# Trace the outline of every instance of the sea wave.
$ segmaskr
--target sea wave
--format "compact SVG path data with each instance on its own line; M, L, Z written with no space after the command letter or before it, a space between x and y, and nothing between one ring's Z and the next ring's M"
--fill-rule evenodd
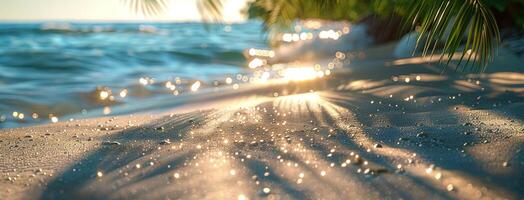
M0 30L0 34L6 34L4 35L13 34L81 34L104 33L131 33L154 34L169 34L169 29L158 28L154 25L132 24L101 24L97 25L87 24L54 23L45 23L40 25L36 24L4 24Z
M105 23L94 24L84 23L54 23L12 24L0 24L0 78L0 116L11 116L12 112L37 113L46 116L51 113L58 115L78 112L82 109L89 109L104 106L106 102L100 102L99 95L100 87L112 89L116 98L112 103L124 103L152 97L159 94L173 95L174 91L165 90L164 82L178 78L182 81L176 91L183 94L186 85L200 80L202 87L213 86L212 81L244 72L245 60L242 50L253 47L266 48L266 42L260 35L261 29L260 22L250 22L243 24L235 24L226 29L219 25L208 27L198 23L123 24ZM143 85L138 81L144 78L151 78L156 83ZM119 93L122 89L130 92L126 98L119 98ZM0 126L6 126L4 122Z

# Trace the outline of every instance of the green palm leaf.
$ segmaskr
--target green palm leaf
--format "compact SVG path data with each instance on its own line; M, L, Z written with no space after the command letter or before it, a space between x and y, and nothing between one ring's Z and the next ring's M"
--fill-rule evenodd
M493 60L500 38L498 27L492 13L481 0L423 0L414 2L411 8L412 12L407 15L406 19L412 22L411 27L418 27L420 35L417 41L417 45L422 45L422 55L427 56L436 53L440 54L440 61L446 61L448 65L452 59L455 52L460 51L461 55L455 70L472 71L483 71L489 62ZM437 52L437 47L443 40L443 47Z

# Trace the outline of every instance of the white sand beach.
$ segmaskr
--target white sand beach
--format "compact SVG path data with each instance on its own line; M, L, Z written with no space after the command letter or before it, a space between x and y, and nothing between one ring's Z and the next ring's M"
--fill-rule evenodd
M419 57L396 59L391 56L395 45L388 44L357 52L359 56L324 78L294 83L279 82L262 84L245 84L234 90L228 86L187 96L175 104L172 99L158 100L157 105L162 105L160 110L154 110L145 104L131 114L67 121L28 127L0 130L0 199L384 199L524 199L524 74L522 70L523 60L502 49L500 55L485 73L465 75L441 74L442 68Z

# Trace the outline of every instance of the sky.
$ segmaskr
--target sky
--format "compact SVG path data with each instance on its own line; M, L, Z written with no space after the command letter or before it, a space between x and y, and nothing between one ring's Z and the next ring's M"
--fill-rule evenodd
M164 13L154 16L144 16L138 13L133 12L129 7L124 4L123 0L0 0L0 21L200 21L201 17L196 4L196 0L168 0L168 8ZM240 11L245 6L246 0L226 0L224 3L223 20L227 22L236 22L246 20Z

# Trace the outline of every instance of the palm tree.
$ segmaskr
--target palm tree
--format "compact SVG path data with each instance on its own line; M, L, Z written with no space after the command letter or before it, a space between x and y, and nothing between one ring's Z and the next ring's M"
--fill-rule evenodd
M265 28L270 31L278 31L289 26L297 19L318 18L322 19L355 21L367 15L373 14L381 16L396 15L402 17L407 28L411 30L416 29L420 33L416 43L423 49L422 56L440 55L440 60L448 64L457 51L462 54L456 69L461 70L483 71L488 63L492 61L495 55L500 39L499 29L492 10L505 11L510 3L518 2L520 6L524 4L517 0L388 0L255 0L249 4L249 12L264 21ZM204 14L219 19L221 14L222 0L198 0L199 7ZM161 6L165 5L165 0L128 0L129 4L142 8L134 10L150 12L160 10ZM520 23L524 24L524 19ZM442 40L443 44L439 45Z

